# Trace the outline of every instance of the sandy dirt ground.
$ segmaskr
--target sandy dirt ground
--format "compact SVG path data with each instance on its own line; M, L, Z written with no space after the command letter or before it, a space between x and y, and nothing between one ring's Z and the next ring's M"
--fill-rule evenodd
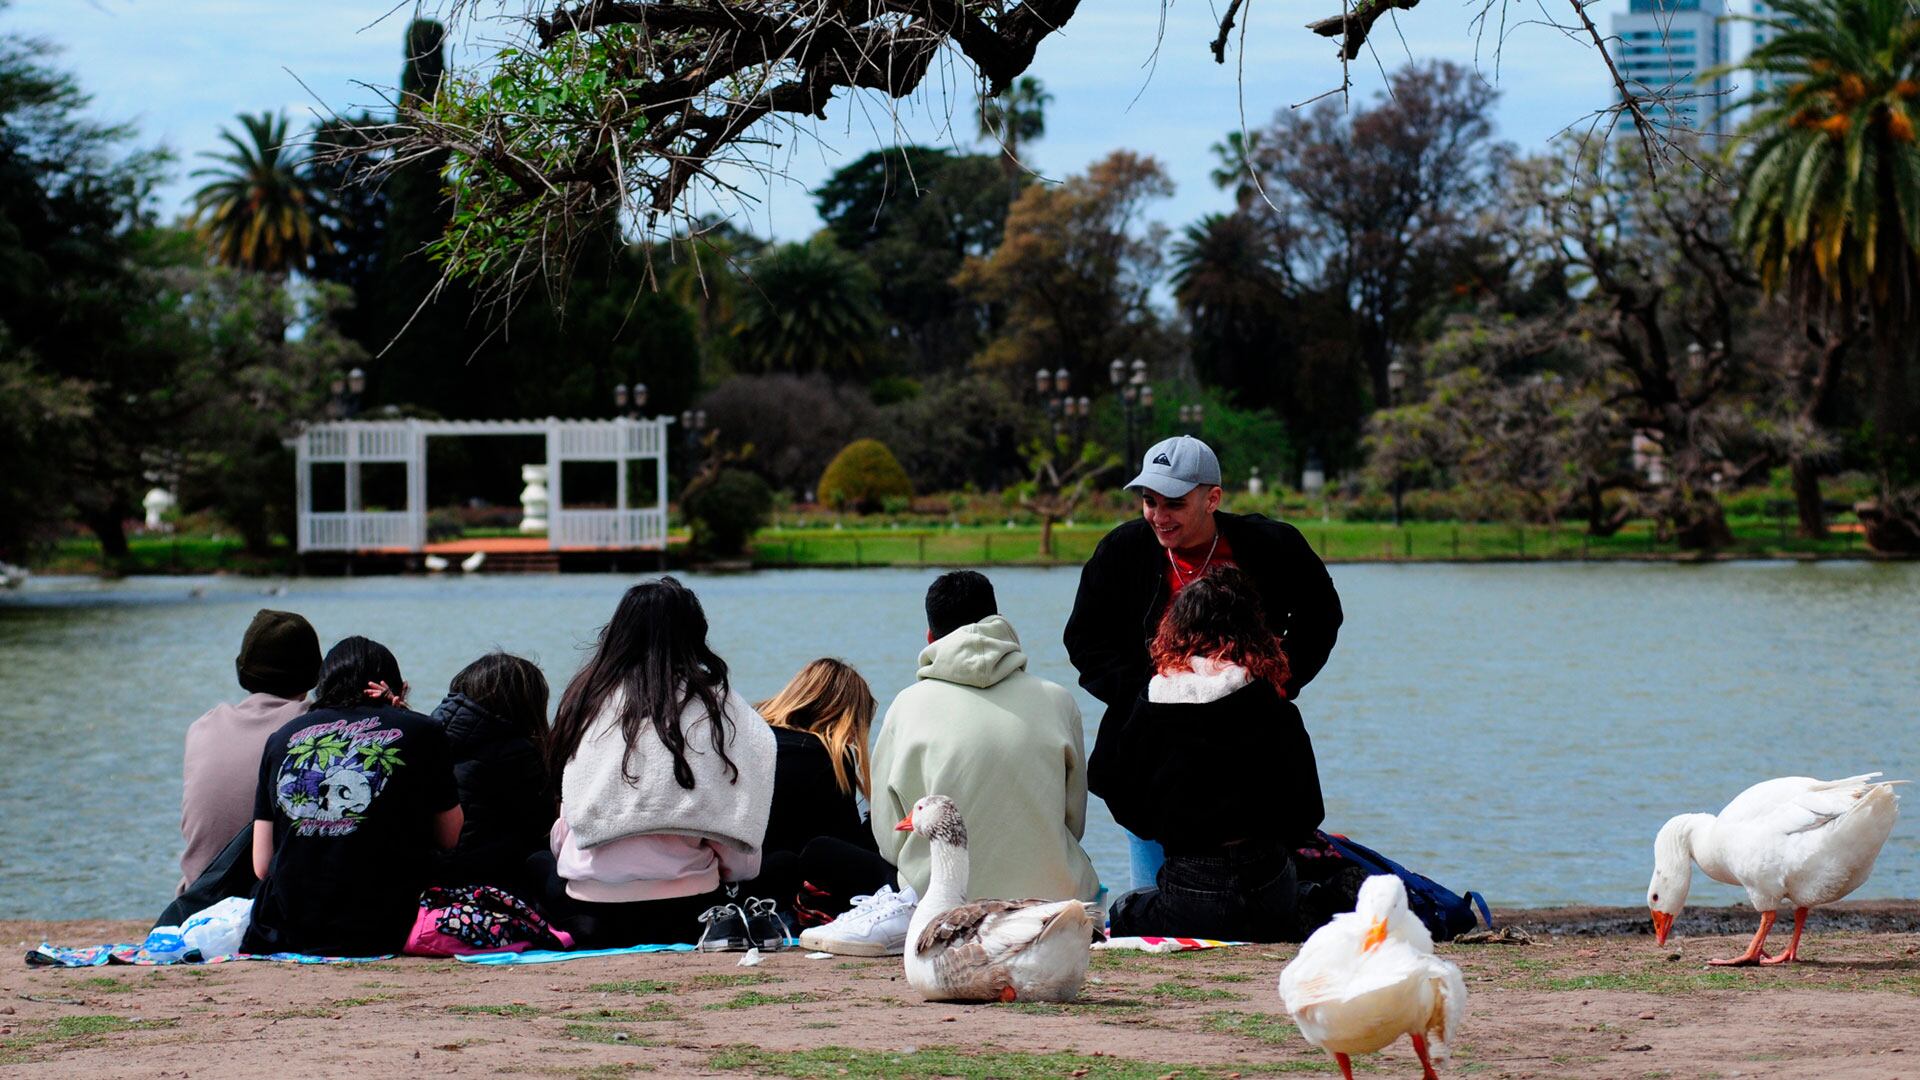
M41 940L74 945L141 937L140 924L0 922L0 942L14 947L14 961L0 964L0 1075L30 1077L324 1077L444 1075L877 1077L1247 1077L1285 1073L1337 1074L1329 1058L1305 1043L1279 1006L1274 983L1293 946L1256 946L1177 955L1100 952L1082 1000L1076 1004L940 1005L918 1002L894 960L811 959L792 951L743 969L737 954L632 956L504 968L415 959L325 968L254 962L163 968L28 969L18 958ZM1532 944L1455 944L1440 949L1464 969L1471 996L1467 1023L1442 1076L1647 1078L1668 1077L1920 1078L1920 905L1859 905L1803 943L1806 962L1785 969L1709 969L1703 961L1741 950L1750 913L1689 914L1665 948L1632 928L1645 914L1611 910L1519 915ZM1358 1064L1362 1076L1418 1077L1418 1065L1405 1042Z

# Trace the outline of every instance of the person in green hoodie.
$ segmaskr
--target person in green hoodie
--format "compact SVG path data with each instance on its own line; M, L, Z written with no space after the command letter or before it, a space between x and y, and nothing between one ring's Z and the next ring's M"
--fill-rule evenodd
M833 923L802 936L803 946L862 955L899 954L914 904L930 883L930 852L923 836L894 829L921 797L937 794L953 799L968 825L970 898L1097 899L1101 883L1083 847L1087 793L1082 717L1068 689L1027 672L1027 658L1011 623L1000 614L990 580L975 571L956 571L939 577L927 592L928 645L921 651L916 683L898 694L887 710L872 755L872 826L880 855L897 868L899 890L883 888Z

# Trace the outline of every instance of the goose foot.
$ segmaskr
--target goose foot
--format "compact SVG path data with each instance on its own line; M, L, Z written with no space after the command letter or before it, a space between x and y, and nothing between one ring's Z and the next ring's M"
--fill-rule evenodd
M1345 1080L1354 1080L1349 1055L1336 1052L1333 1056Z
M1760 924L1746 951L1739 956L1726 959L1708 960L1710 966L1748 966L1772 961L1764 949L1765 942L1777 917L1777 911L1769 910L1762 913Z
M1802 907L1794 910L1794 930L1788 947L1785 952L1773 957L1764 957L1758 962L1764 965L1776 965L1798 961L1797 951L1809 909Z
M1423 1067L1423 1080L1439 1080L1430 1059L1426 1039L1422 1034L1412 1034L1411 1039L1414 1050Z

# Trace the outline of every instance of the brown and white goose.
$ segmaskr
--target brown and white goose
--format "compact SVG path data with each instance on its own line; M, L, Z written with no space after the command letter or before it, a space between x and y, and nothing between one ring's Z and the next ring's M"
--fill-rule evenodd
M966 829L960 813L948 797L933 795L920 799L896 829L917 832L930 842L931 881L910 922L904 961L907 983L929 1001L1072 1001L1084 983L1090 960L1090 943L1101 935L1099 907L1077 900L966 900L968 861Z

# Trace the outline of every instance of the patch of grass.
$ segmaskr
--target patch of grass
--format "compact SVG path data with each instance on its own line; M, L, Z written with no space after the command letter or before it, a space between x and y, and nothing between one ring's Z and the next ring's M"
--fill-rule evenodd
M0 1039L0 1066L41 1060L41 1054L55 1054L101 1044L110 1035L128 1031L165 1029L177 1026L176 1019L134 1019L113 1015L82 1015L60 1017L50 1022L36 1021L22 1022L27 1030Z
M1246 1000L1245 995L1222 990L1204 988L1179 981L1163 981L1147 989L1145 993L1158 998L1194 1002L1203 1001Z
M924 1080L953 1077L982 1080L1047 1080L1070 1075L1116 1080L1154 1080L1174 1073L1183 1078L1220 1078L1232 1073L1295 1071L1284 1067L1236 1064L1231 1066L1178 1064L1061 1052L1041 1053L998 1051L968 1051L950 1047L922 1047L913 1052L863 1050L837 1046L795 1051L777 1051L737 1045L717 1052L708 1062L715 1070L745 1070L760 1074L804 1078L849 1078L853 1080Z
M337 999L332 1004L337 1008L354 1008L393 1000L392 996L387 994L375 994L367 996Z
M638 1022L653 1018L640 1011L604 1008L600 1008L571 1013L570 1017L581 1020L627 1023ZM653 1005L662 1005L665 1003L653 1003Z
M637 1062L622 1062L597 1065L570 1071L568 1075L576 1077L580 1080L612 1080L638 1072L651 1072L655 1070L655 1065Z
M486 1015L522 1018L541 1015L542 1010L536 1007L524 1004L514 1003L512 1004L459 1004L447 1006L447 1011L457 1015Z
M731 988L767 984L782 981L775 976L761 973L714 973L694 976L689 982L696 988Z
M129 983L120 979L108 976L95 976L79 980L78 986L94 990L103 993L124 993L132 990L133 986Z
M1552 991L1598 991L1619 990L1663 994L1682 994L1705 990L1758 989L1768 987L1767 983L1735 971L1658 970L1643 972L1607 973L1557 978L1550 977L1540 981L1541 988Z
M618 993L636 995L651 995L667 993L675 989L675 984L656 980L625 980L621 981L590 984L588 990L605 993Z
M728 1010L749 1008L772 1005L786 1005L810 1003L821 999L811 991L803 991L787 994L769 994L756 991L745 991L723 1002L709 1003L703 1007L708 1010Z
M1281 1017L1263 1013L1235 1011L1220 1011L1207 1014L1202 1023L1204 1031L1247 1037L1269 1045L1279 1045L1292 1041L1294 1028L1291 1022Z
M605 1024L570 1022L563 1026L562 1036L581 1041L617 1045L640 1046L653 1046L652 1042L622 1029Z
M1211 981L1221 983L1243 983L1252 981L1252 976L1241 973L1222 973L1206 976Z

